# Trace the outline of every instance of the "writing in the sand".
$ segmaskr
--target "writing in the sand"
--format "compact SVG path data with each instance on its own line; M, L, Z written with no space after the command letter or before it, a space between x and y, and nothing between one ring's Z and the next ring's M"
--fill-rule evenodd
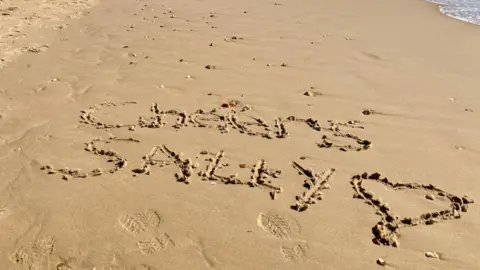
M180 129L187 127L216 129L221 133L229 133L232 129L242 134L269 139L284 139L290 137L289 125L300 125L305 126L314 131L321 133L321 142L316 143L319 148L335 148L341 151L364 151L370 149L372 143L368 140L362 139L354 133L344 130L365 129L356 121L352 120L345 122L341 122L333 120L328 120L323 126L320 121L312 118L301 118L294 116L289 116L285 118L277 117L271 122L266 121L260 117L246 114L252 109L249 105L244 105L243 107L231 105L216 108L206 111L199 109L192 113L176 110L162 110L157 103L153 103L150 108L151 116L138 116L138 122L129 124L119 123L106 123L95 116L95 113L104 108L119 108L138 104L132 101L117 103L109 102L91 106L88 109L82 110L80 117L82 123L100 129L107 129L105 130L126 128L131 131L135 131L138 128L159 129L167 126L169 118L174 118L173 128Z
M372 229L374 244L398 247L397 234L400 228L422 225L430 225L443 221L461 218L460 212L467 212L469 205L475 202L467 196L459 197L430 184L410 183L394 183L377 173L363 173L352 178L351 183L355 197L363 200L374 209L381 219ZM229 127L243 134L271 139L289 137L287 123L301 123L318 132L324 132L355 141L356 146L333 144L326 135L322 136L323 142L317 145L322 148L337 148L342 151L361 151L370 149L371 141L363 140L353 134L344 132L343 128L364 128L354 121L343 123L329 120L326 127L321 127L318 121L311 118L301 119L291 116L286 119L276 118L273 126L260 118L249 116L254 121L240 121L239 116L250 109L245 106L240 109L230 106L225 109L215 109L207 112L199 110L191 114L174 110L162 111L155 102L149 110L154 114L149 117L139 117L137 124L106 124L96 118L93 113L104 107L116 107L137 104L133 102L123 103L103 103L82 111L81 122L99 129L127 128L133 132L138 128L161 128L167 124L166 119L172 116L177 117L173 127L179 129L191 124L195 127L215 128L224 133L229 132ZM204 150L199 153L205 163L202 168L194 159L183 156L182 152L176 151L165 145L157 145L144 155L141 164L131 170L134 176L150 175L155 167L159 168L171 166L176 168L175 179L188 185L196 175L206 183L244 186L266 190L273 200L283 192L283 188L279 186L276 179L282 175L282 170L269 168L265 159L256 160L253 164L238 164L239 169L250 169L250 179L243 179L236 173L228 174L221 170L231 166L226 159L226 154L223 150L212 152ZM435 199L434 195L444 197L451 205L445 210L423 214L417 217L400 217L395 214L387 203L363 186L364 181L375 181L393 190L422 189L430 193L425 197L430 200ZM111 136L107 139L95 138L85 143L85 151L103 158L111 167L107 169L99 168L86 172L80 169L56 168L52 165L46 165L40 168L50 174L59 174L64 179L95 177L108 173L116 173L128 167L128 160L115 150L102 148L99 144L106 145L114 142L123 141L136 144L141 142L136 139ZM299 186L300 191L290 208L300 212L306 211L312 205L323 199L323 191L330 189L329 182L337 170L330 168L320 174L304 167L299 162L293 161L292 166L304 180L303 185Z

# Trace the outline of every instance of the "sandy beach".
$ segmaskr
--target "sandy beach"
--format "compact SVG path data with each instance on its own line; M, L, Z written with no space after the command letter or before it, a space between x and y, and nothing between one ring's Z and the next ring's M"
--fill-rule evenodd
M0 0L0 261L0 269L73 270L248 269L480 269L480 165L480 84L477 65L480 59L480 27L442 15L434 4L421 1L340 0L270 1L170 0L26 1Z

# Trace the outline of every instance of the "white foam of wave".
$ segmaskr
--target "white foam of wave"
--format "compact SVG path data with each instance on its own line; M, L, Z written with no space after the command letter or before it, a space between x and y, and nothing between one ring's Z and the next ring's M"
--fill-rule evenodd
M460 20L475 24L480 25L480 0L427 0L440 5L440 11L446 15Z

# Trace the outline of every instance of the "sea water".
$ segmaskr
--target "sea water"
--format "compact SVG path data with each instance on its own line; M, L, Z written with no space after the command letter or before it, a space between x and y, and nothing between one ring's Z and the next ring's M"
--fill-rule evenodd
M436 3L440 5L440 11L448 16L464 21L479 25L480 25L480 0L430 0L428 1Z

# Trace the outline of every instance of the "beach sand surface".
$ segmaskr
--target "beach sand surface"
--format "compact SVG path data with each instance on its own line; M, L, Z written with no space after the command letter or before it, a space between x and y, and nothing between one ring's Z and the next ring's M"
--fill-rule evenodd
M3 59L0 74L0 269L139 269L480 269L480 181L480 129L480 84L477 65L480 59L480 28L442 15L433 4L421 1L271 0L220 1L212 0L36 1L0 1L0 49Z

